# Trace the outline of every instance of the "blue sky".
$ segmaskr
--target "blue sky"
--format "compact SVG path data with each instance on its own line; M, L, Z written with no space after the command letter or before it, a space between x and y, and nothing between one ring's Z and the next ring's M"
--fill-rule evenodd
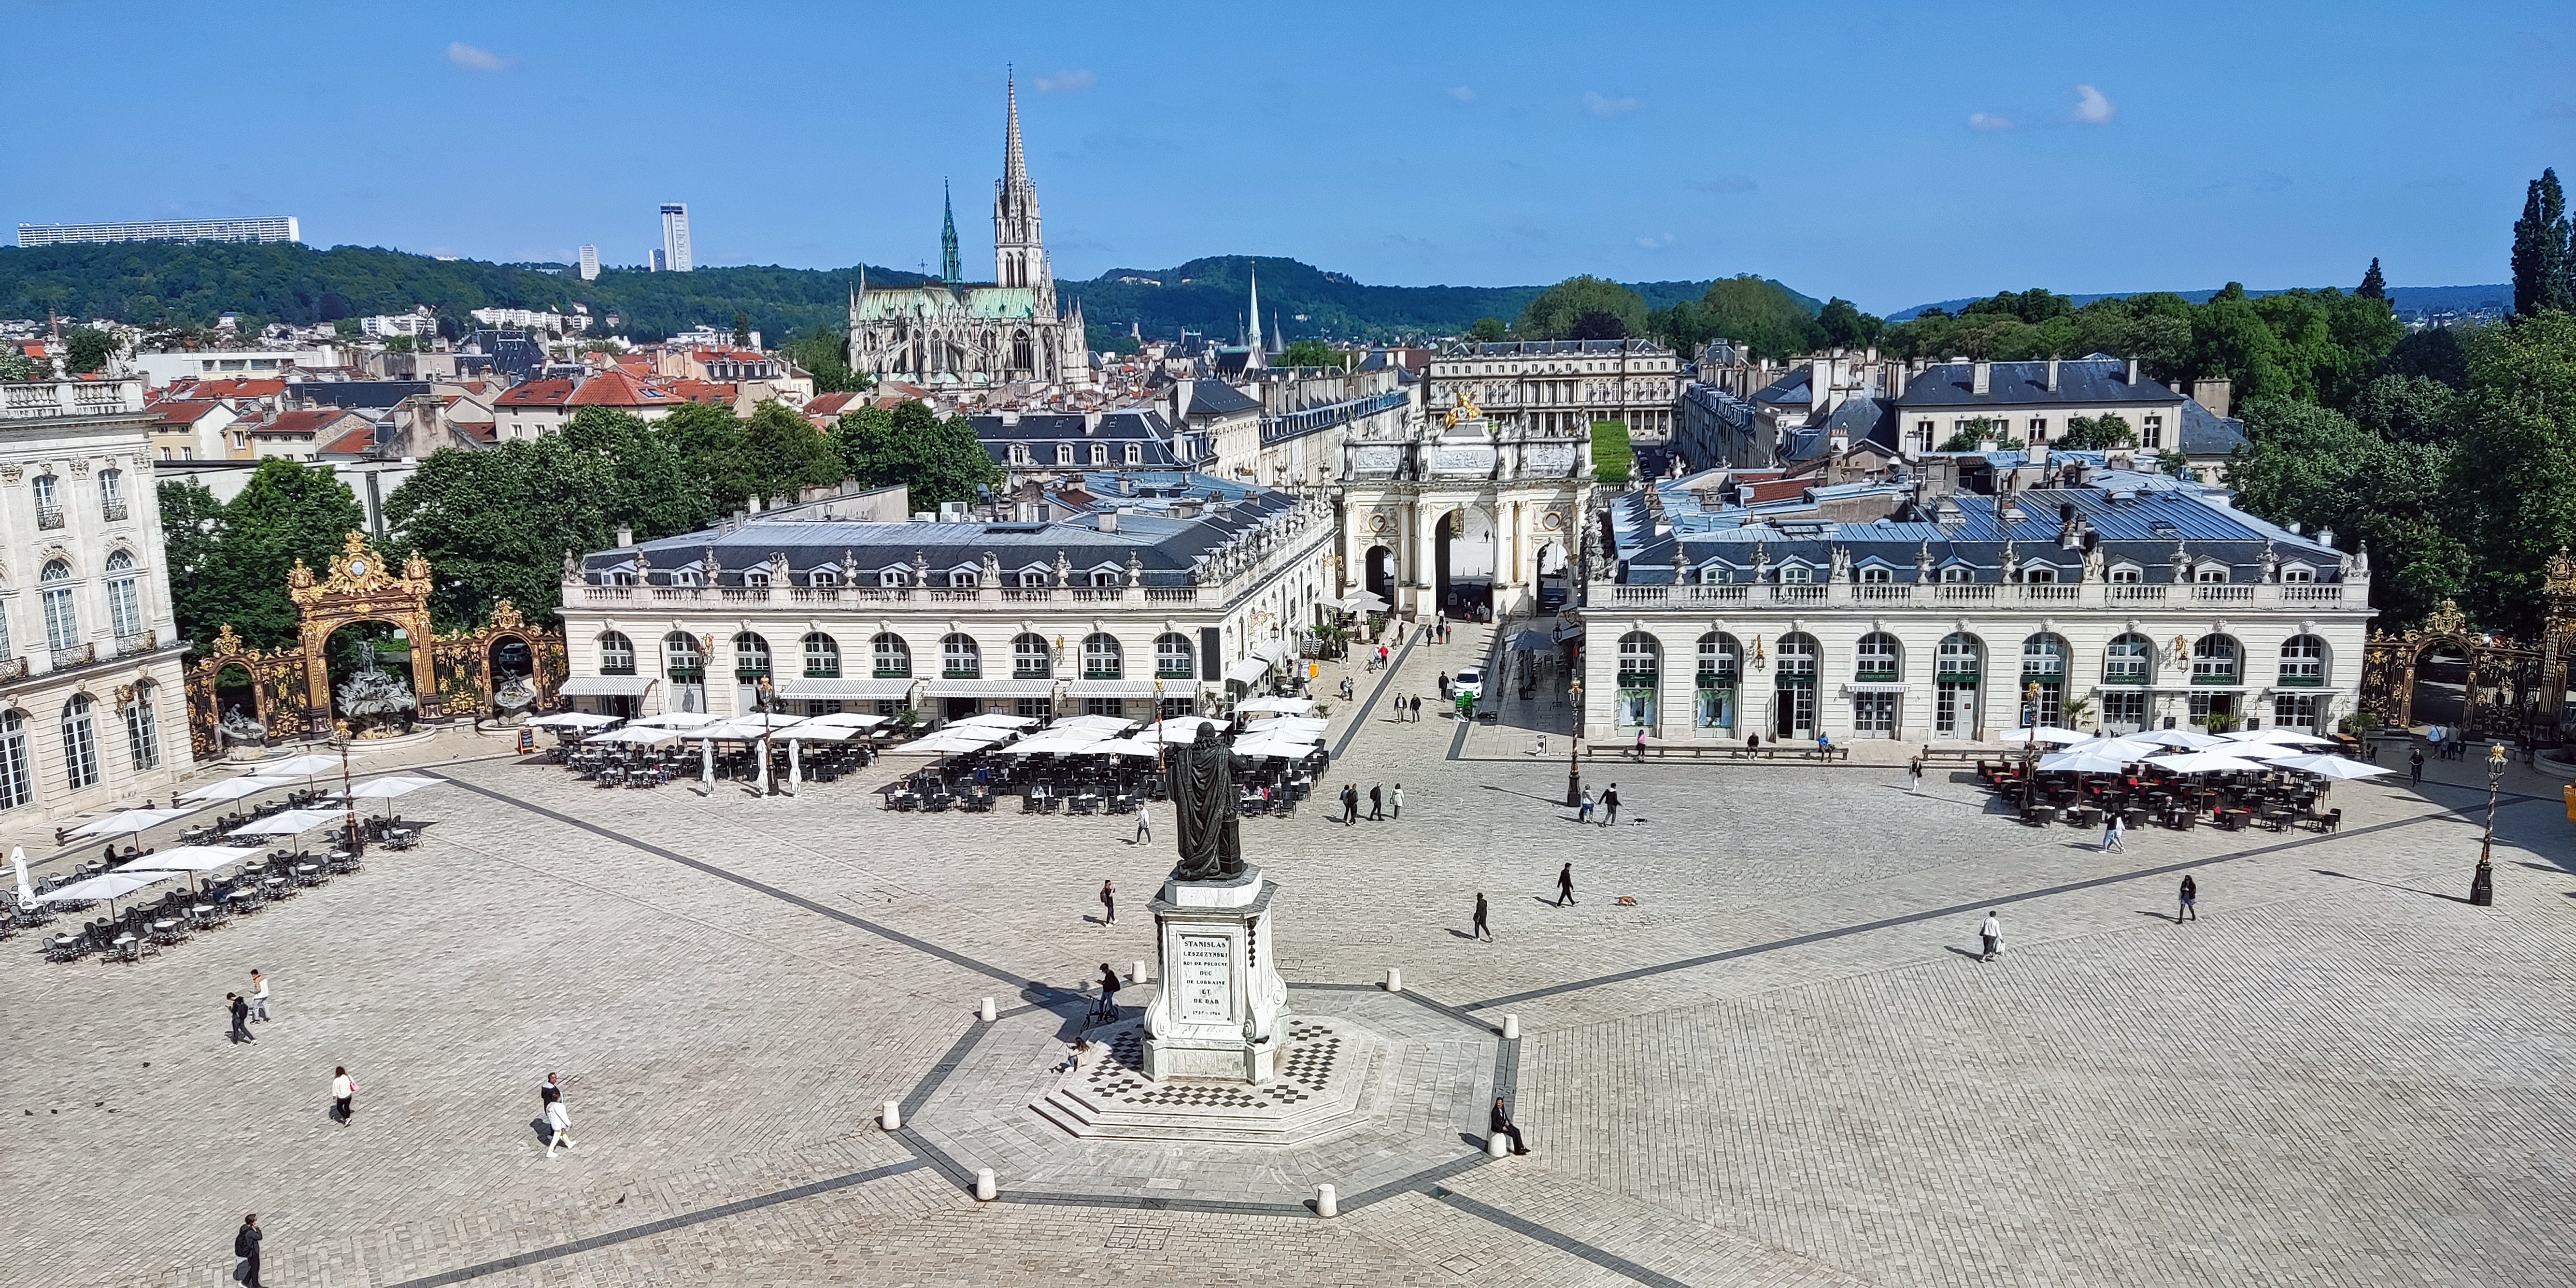
M12 45L68 55L14 59L0 102L26 132L0 176L0 222L291 213L314 245L355 243L491 259L567 259L589 241L612 263L639 263L657 238L656 203L689 201L700 262L910 266L936 260L940 181L953 180L970 276L989 272L989 201L999 165L1004 67L1018 66L1031 160L1060 277L1231 252L1290 256L1376 283L1516 284L1588 272L1634 280L1758 273L1876 310L2033 284L2068 291L2354 283L2373 254L2399 285L2506 281L2508 232L2527 180L2548 164L2576 175L2576 3L1927 6L1489 3L1469 5L1129 8L1106 5L12 5Z

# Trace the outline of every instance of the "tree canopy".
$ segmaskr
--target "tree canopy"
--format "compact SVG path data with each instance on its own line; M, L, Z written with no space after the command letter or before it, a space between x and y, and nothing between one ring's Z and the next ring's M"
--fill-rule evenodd
M1328 367L1338 369L1349 365L1350 351L1338 349L1321 340L1302 339L1290 342L1278 365L1290 367Z
M287 592L287 577L299 557L318 577L342 548L347 533L364 527L364 514L354 494L326 468L274 457L258 464L239 496L225 504L194 480L165 480L158 488L174 614L179 631L201 653L227 623L253 647L276 648L297 640L297 616Z
M2534 316L2544 311L2576 309L2576 280L2570 280L2570 230L2561 183L2552 167L2528 184L2525 209L2512 228L2511 268L2514 292L2514 311L2517 316Z
M1816 312L1778 283L1750 275L1714 281L1697 301L1683 301L1654 315L1653 331L1681 353L1693 353L1712 339L1730 339L1759 357L1782 358L1822 347L1829 342L1829 332ZM1836 309L1838 324L1858 332L1874 332L1881 324L1844 302L1849 316Z
M869 407L842 416L832 437L847 475L868 488L902 485L910 489L909 504L915 511L933 509L942 502L975 500L978 488L999 485L1003 476L963 415L941 419L916 399L889 410Z
M1569 278L1547 288L1527 304L1512 329L1516 339L1576 339L1578 328L1590 314L1603 314L1617 323L1621 334L1602 338L1618 338L1646 331L1648 309L1643 297L1627 286L1586 275ZM1602 329L1596 319L1594 329Z

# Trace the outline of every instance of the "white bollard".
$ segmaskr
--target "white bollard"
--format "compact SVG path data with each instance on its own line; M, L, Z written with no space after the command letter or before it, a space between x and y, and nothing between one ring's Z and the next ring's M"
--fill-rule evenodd
M994 1171L990 1168L982 1168L977 1170L974 1192L975 1198L979 1201L993 1201L997 1195L997 1185Z
M1395 993L1402 991L1402 980L1400 968L1388 968L1384 987L1386 992Z
M1520 1037L1520 1025L1519 1018L1516 1013L1508 1013L1503 1017L1502 1038L1508 1041L1517 1041Z
M1131 970L1128 977L1128 984L1141 984L1146 978L1146 963L1141 960L1131 961Z
M884 1130L891 1131L899 1129L901 1125L901 1114L899 1102L890 1100L883 1103L881 1114L881 1125Z
M1329 1218L1337 1217L1338 1213L1336 1186L1329 1184L1319 1184L1317 1188L1316 1210L1318 1217Z
M992 997L985 997L982 1001L980 1011L980 1019L986 1022L991 1022L997 1019L997 1009L995 1001Z
M1509 1149L1506 1136L1500 1132L1490 1132L1485 1149L1489 1157L1502 1158L1508 1155Z

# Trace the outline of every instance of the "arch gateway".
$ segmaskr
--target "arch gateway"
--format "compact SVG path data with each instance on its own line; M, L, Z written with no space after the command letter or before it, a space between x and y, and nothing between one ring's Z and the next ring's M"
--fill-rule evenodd
M2576 556L2563 548L2545 567L2542 632L2538 641L2517 641L2474 630L2454 602L2447 600L2412 630L2375 634L2366 645L2361 708L2397 728L2440 721L2472 737L2518 741L2526 736L2544 746L2576 741L2576 703L2569 699L2576 682Z
M360 532L353 531L319 578L298 559L288 575L288 592L298 611L298 644L273 650L251 648L225 623L205 655L187 667L185 679L192 749L199 759L222 756L230 745L273 745L284 738L348 736L351 722L336 713L327 646L343 627L374 623L391 627L410 645L402 676L417 721L437 723L457 715L540 709L552 701L567 672L562 632L533 627L506 598L495 605L490 621L474 629L440 635L432 625L428 601L433 582L429 565L415 553L397 568Z

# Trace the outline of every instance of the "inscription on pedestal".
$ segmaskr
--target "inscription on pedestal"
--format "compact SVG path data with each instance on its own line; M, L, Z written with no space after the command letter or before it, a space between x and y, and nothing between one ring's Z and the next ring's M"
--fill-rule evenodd
M1185 1022L1227 1022L1231 1017L1231 944L1225 936L1179 935L1181 965L1180 974L1182 1010L1180 1018Z

